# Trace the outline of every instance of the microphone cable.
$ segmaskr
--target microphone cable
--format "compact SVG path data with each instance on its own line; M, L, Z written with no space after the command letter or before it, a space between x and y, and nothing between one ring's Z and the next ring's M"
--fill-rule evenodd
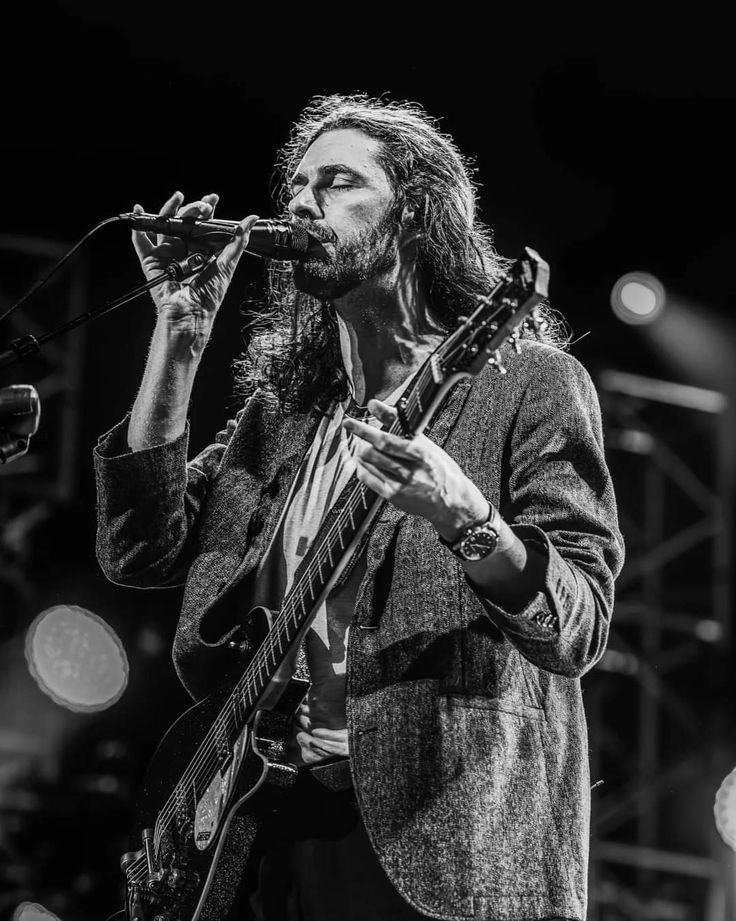
M47 283L56 273L77 251L91 236L104 226L122 220L118 215L99 222L89 231L58 260L52 266L48 272L35 283L31 287L19 300L0 315L0 323L22 306Z

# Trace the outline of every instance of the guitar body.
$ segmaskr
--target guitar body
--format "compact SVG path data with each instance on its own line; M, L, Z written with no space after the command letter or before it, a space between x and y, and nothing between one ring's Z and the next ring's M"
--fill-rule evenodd
M167 921L222 921L231 904L261 821L277 808L281 791L290 787L298 774L295 766L286 760L286 746L291 718L308 689L308 681L291 678L269 694L268 709L259 709L234 738L225 726L220 739L217 733L223 706L242 671L242 667L224 679L207 698L190 708L172 725L158 747L147 770L135 820L136 835L150 828L154 870L151 880L145 848L125 855L120 863L127 879L127 909L130 920L150 921L162 915Z

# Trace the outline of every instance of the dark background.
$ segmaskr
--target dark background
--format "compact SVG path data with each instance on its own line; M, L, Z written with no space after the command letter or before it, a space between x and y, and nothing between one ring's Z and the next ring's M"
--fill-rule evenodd
M218 216L270 215L269 188L274 156L303 105L313 94L361 91L420 102L477 164L482 218L495 229L497 249L511 257L529 243L551 264L551 303L564 313L577 341L572 350L594 376L607 367L733 394L733 157L731 139L736 87L727 25L700 8L679 21L620 7L584 20L524 11L501 18L489 7L486 23L461 9L432 16L426 9L397 22L397 11L312 7L255 14L226 8L188 11L170 4L113 6L67 2L10 14L2 66L2 226L7 234L73 243L99 221L139 203L152 212L177 188L190 199L215 190L221 197ZM153 322L152 306L143 299L86 328L82 359L81 424L72 444L41 426L33 451L68 450L76 457L73 491L31 534L21 554L30 592L21 597L6 588L4 701L5 827L0 844L11 856L3 906L9 913L22 898L46 902L65 921L103 915L117 907L117 856L134 786L157 738L188 702L167 659L179 592L140 593L107 584L94 563L94 494L90 452L98 435L113 425L132 404ZM119 633L131 661L131 682L123 700L97 716L66 713L42 695L28 676L22 656L23 632L39 611L57 602L79 603L106 618ZM192 448L202 448L233 411L229 365L238 348L243 294L262 274L258 259L243 259L200 372L192 409ZM87 306L97 305L139 283L138 266L124 228L113 226L100 231L83 251L88 273ZM616 278L632 269L651 272L663 281L680 324L642 329L624 325L610 312L609 295ZM722 714L728 729L733 698L724 658L718 659L718 682L706 683L697 706ZM35 278L39 267L19 269L2 280L6 298L18 297ZM19 761L13 741L20 727L39 738L38 750ZM51 297L43 320L49 328L62 319ZM689 588L700 592L703 577L693 573ZM674 829L671 845L688 849Z

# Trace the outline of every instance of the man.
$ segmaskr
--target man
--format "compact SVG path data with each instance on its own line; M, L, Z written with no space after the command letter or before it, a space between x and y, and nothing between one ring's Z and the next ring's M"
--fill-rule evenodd
M555 346L524 338L518 355L508 348L506 375L486 371L458 383L424 435L400 439L377 427L394 419L393 403L425 360L504 268L484 227L475 220L475 191L460 153L418 107L357 97L317 98L302 114L281 157L289 210L322 244L292 266L272 268L271 299L239 374L249 393L244 409L211 446L186 465L186 416L196 370L254 217L208 270L187 285L169 285L155 294L158 316L144 377L130 417L101 439L96 451L99 485L98 557L109 579L138 587L187 583L173 654L180 676L194 697L203 697L214 683L234 627L215 600L253 576L283 592L324 516L352 472L386 502L363 551L316 616L303 645L313 686L294 718L289 751L301 770L296 790L265 842L254 916L270 919L581 919L585 918L589 791L586 731L578 678L603 655L622 550L611 485L603 457L598 405L590 378L576 361ZM136 233L133 240L147 276L180 254L178 241ZM185 205L177 192L161 213L208 218L215 211L216 195ZM346 782L320 781L326 765L350 764Z

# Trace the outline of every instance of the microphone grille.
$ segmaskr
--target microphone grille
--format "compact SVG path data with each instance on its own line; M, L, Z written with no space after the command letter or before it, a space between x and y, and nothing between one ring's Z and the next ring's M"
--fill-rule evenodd
M309 236L304 227L298 224L292 224L290 228L291 232L291 244L293 249L301 253L305 253L309 246Z

